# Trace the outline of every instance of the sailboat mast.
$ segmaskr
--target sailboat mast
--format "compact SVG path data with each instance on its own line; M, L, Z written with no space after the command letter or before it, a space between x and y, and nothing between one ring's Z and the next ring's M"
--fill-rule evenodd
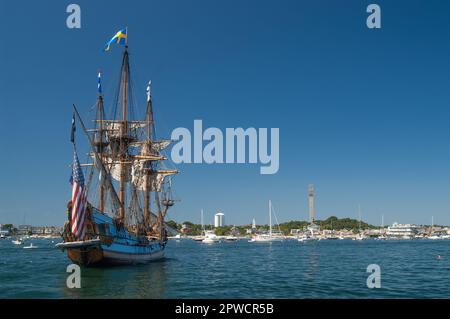
M200 221L202 225L202 229L203 231L203 226L204 228L203 223L203 208L200 212L200 218L201 220Z
M128 51L126 45L125 49L123 61L123 81L122 85L123 91L123 96L122 125L121 138L120 142L121 146L120 167L120 187L119 198L121 203L120 212L120 218L122 222L124 222L125 216L125 187L126 189L125 180L125 167L124 163L126 159L126 151L128 147L126 141L125 141L127 133L127 79L128 57Z
M432 216L432 221L431 230L431 234L433 234L434 230L434 216Z
M361 232L361 208L359 204L358 206L359 220L359 232Z
M269 200L269 225L270 223L269 228L270 226L269 230L269 234L271 238L272 236L272 207L271 200Z

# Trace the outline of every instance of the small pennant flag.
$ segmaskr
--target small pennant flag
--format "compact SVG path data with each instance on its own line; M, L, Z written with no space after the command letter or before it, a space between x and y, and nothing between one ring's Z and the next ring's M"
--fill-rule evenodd
M75 122L75 114L73 114L71 128L71 141L74 145L75 143L75 133L76 129Z
M150 80L147 87L147 102L151 100L151 87L152 83Z
M98 92L101 96L102 93L101 80L101 70L99 70L98 75Z

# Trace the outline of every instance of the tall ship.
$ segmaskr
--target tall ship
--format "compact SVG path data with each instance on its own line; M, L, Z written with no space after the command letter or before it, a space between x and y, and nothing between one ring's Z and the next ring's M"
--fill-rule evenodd
M157 139L152 104L152 85L148 83L145 114L141 108L141 119L132 117L139 113L134 106L130 75L130 68L126 29L122 29L108 44L115 43L125 45L120 70L119 84L110 111L105 113L100 71L98 77L98 93L96 105L96 114L93 128L86 127L75 105L71 138L74 149L74 157L71 180L72 186L72 198L67 205L68 221L64 224L63 241L56 246L63 250L74 263L85 266L130 264L143 263L163 258L168 236L173 230L164 222L168 211L176 202L172 197L172 177L179 172L175 169L168 169L164 149L170 144L170 140ZM76 123L79 123L90 148L87 163L79 164L74 135Z

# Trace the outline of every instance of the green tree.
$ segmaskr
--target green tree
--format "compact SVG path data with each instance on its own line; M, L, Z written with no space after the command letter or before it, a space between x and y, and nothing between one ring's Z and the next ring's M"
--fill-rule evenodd
M167 225L175 229L179 230L181 229L181 225L176 223L175 221L171 220L170 220L166 222Z

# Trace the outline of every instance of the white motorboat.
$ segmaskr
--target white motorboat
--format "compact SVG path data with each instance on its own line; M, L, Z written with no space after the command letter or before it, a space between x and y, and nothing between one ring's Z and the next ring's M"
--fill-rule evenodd
M205 236L203 240L202 239L202 243L209 243L207 244L215 243L219 241L219 239L214 232L215 231L208 230L210 231L205 231Z
M35 249L39 247L33 245L33 243L29 243L31 244L28 246L22 247L25 249Z
M317 239L311 236L305 235L306 236L299 237L298 240L300 242L304 242L316 240Z
M20 239L12 240L12 243L15 245L22 245L23 243L23 241L19 238Z

